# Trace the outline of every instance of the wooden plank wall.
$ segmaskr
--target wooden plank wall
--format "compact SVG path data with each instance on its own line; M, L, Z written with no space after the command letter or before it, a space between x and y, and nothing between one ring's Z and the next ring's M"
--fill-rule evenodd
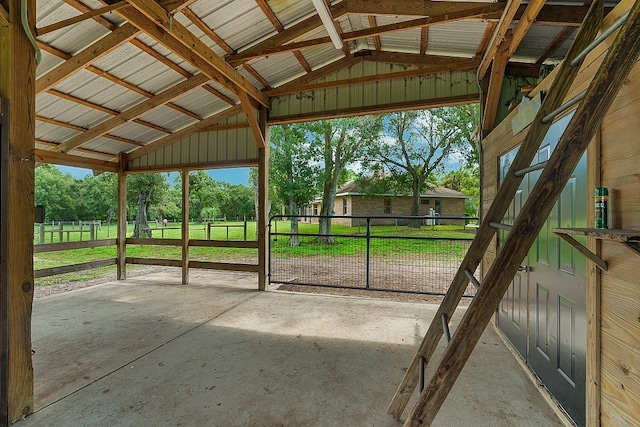
M588 292L588 317L601 327L590 328L587 381L588 425L619 426L640 426L640 280L640 255L619 243L603 241L601 245L602 258L608 263L609 269L601 274L589 274L587 286ZM614 228L640 230L640 111L640 63L636 65L601 125L599 149L590 149L588 154L589 178L588 188L599 186L608 187L612 195L610 209ZM515 110L483 141L483 211L487 210L497 190L498 157L523 142L524 131L514 137L511 132L511 121ZM609 38L588 56L567 98L568 100L587 87L614 38ZM605 19L606 27L633 4L633 0L623 0L615 10ZM494 241L483 261L483 271L486 271L495 257L496 246ZM549 87L556 73L552 73L533 92ZM593 209L593 197L589 193L587 209ZM597 249L597 243L591 239L589 246Z

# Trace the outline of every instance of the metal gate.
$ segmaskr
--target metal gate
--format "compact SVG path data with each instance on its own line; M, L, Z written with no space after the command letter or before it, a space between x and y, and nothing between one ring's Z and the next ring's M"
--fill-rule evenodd
M552 229L558 227L586 227L586 155L581 160L523 263L522 270L514 279L500 306L498 319L500 327L536 374L578 425L585 425L586 362L586 260L574 251L572 247L552 233ZM555 123L549 131L539 150L535 163L547 161L571 116L571 114ZM514 219L541 172L533 172L524 180L505 219L508 224ZM501 176L507 171L516 149L500 158Z
M316 232L291 233L287 228L292 216L273 216L269 222L270 236L269 282L273 283L427 294L442 295L446 293L473 238L474 228L468 223L478 219L469 217L395 217L333 216L332 220L334 233L329 236L320 236L317 232L317 222L322 216L298 216L302 228ZM440 230L443 222L459 224L459 232L450 231L451 237L441 236L448 233ZM334 241L330 244L317 242L318 237L329 237ZM409 222L418 221L423 225L419 229L408 227ZM476 289L469 285L465 296L473 296ZM336 232L336 224L350 224ZM291 242L296 240L300 244L292 247ZM282 231L286 225L287 231Z

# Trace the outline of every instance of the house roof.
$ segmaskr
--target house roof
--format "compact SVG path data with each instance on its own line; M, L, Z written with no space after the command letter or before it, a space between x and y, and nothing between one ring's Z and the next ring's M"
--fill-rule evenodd
M363 193L357 181L349 181L339 188L336 193L336 196L397 196L396 192L388 192L381 194L373 194ZM423 198L471 198L472 196L448 188L435 186L420 195ZM316 200L320 200L317 197Z
M36 92L36 147L41 153L57 153L41 159L65 160L61 153L109 162L117 161L119 153L130 154L196 132L218 125L218 129L243 126L255 130L258 126L254 113L259 105L271 109L271 120L290 120L457 103L479 100L475 75L486 73L499 43L509 29L522 36L511 44L508 71L537 76L541 64L563 58L587 9L582 0L538 1L517 7L510 2L456 1L390 1L340 0L331 2L330 11L343 42L341 50L333 46L312 2L305 0L170 0L117 2L113 0L37 0L36 37L43 58L37 69ZM520 19L533 3L542 7L536 18ZM433 87L416 99L411 97L428 81ZM442 79L456 80L456 90L449 90L450 84ZM393 82L401 81L406 90L398 91ZM338 94L334 101L327 98L329 92ZM226 121L238 115L244 120Z

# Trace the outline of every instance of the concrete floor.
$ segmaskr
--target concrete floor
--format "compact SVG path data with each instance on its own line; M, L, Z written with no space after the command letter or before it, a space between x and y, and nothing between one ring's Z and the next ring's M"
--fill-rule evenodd
M373 299L255 291L255 278L247 274L191 271L191 285L180 286L178 270L37 299L34 304L33 331L36 413L14 425L21 427L34 426L399 426L386 413L386 408L438 306ZM435 421L436 426L558 426L563 425L493 330L488 328Z

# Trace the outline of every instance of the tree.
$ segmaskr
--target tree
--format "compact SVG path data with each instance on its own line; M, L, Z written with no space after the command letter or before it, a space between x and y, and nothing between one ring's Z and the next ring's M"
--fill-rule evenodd
M271 128L270 167L270 182L276 190L277 197L288 207L288 211L291 216L291 236L289 240L289 246L298 246L298 221L299 207L309 202L317 192L317 179L320 169L316 162L312 158L313 154L306 139L306 126L297 124L287 125L275 126Z
M322 181L322 203L319 224L319 236L316 240L320 243L334 243L331 234L331 217L334 213L335 196L340 179L349 164L362 158L367 146L374 143L379 137L382 126L381 116L365 116L363 117L327 120L310 123L307 128L313 135L315 146L319 150L318 157L323 166Z
M198 224L202 223L202 219L203 209L208 208L214 208L219 189L217 183L204 171L194 171L189 173L189 189L190 217L195 218Z
M442 168L446 159L454 153L466 155L473 147L469 142L471 125L467 123L467 109L462 110L458 107L445 107L428 110L393 113L386 117L386 133L388 137L370 148L367 161L365 163L374 175L386 177L392 181L397 192L401 193L409 189L412 196L411 216L420 216L420 194L428 188L430 180L434 179L434 173ZM420 227L420 220L410 221L411 227Z
M76 183L73 177L69 174L63 174L56 166L49 164L43 164L36 169L35 176L35 204L45 206L45 220L49 221L56 220L77 220L76 201L74 197L76 187Z
M225 181L214 181L219 189L216 194L215 203L220 210L221 214L228 217L235 218L242 218L253 215L255 210L253 190L249 187L239 184L233 185Z
M479 216L480 179L480 173L478 165L473 167L462 167L459 169L451 171L444 175L440 181L440 186L459 191L472 196L472 199L465 199L465 214L468 216Z
M110 224L117 211L117 174L106 172L92 177L86 177L76 181L77 208L78 218L84 220L104 220Z
M127 197L129 204L136 205L136 210L134 230L132 237L137 238L141 237L144 233L148 238L152 237L148 224L148 207L159 203L162 199L164 194L169 188L166 175L161 173L147 173L145 174L133 174L128 176L127 189Z

